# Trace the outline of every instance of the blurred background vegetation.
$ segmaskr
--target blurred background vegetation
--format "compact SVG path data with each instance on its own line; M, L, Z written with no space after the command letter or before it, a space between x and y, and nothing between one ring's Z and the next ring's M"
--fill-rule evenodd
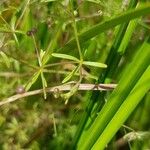
M38 60L35 48L37 48L41 56L45 51L50 49L50 54L63 46L71 39L75 37L73 30L73 23L69 1L70 0L2 0L0 2L0 100L2 100L18 93L28 86L30 90L38 89L43 87L43 82L39 76L38 79L32 79L38 69ZM29 97L21 99L12 103L0 106L0 149L8 150L13 149L22 149L26 148L33 149L69 149L82 114L85 107L87 97L92 93L89 92L78 92L71 98L66 106L62 98L57 98L57 100L53 94L47 94L46 101L43 97L43 94ZM112 17L126 10L129 2L125 0L106 0L108 1L100 0L77 0L73 2L75 19L78 33L82 33L94 25ZM99 62L104 62L107 56L117 29L113 28L87 41L82 48L82 52L85 60ZM43 72L48 87L59 85L69 72L70 72L75 68L75 64L65 64L64 60L56 59L49 56ZM131 40L119 66L114 72L113 82L116 83L120 78L122 72L128 63L130 63L136 49L143 41L147 32L147 28L141 23L139 23L134 32ZM141 130L149 130L150 96L147 95L144 102L135 110L130 119L128 119L127 124L131 128ZM84 70L86 72L85 77L82 81L85 83L95 83L97 80L101 69L93 67L85 67ZM77 49L69 50L67 54L79 57ZM125 135L124 128L118 132L117 138ZM63 63L65 65L47 66L57 62ZM72 76L72 80L76 81L79 79L79 75ZM148 27L149 25L150 21L148 17L144 19ZM145 141L138 141L133 144L137 145ZM145 142L150 144L150 139ZM30 35L32 31L34 35Z

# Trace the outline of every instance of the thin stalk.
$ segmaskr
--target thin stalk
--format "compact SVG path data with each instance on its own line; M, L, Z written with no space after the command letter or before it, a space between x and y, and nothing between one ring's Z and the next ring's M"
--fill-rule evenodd
M61 62L48 64L43 66L43 68L47 68L50 67L63 65L70 64L78 64L78 62L72 61L65 61Z
M42 61L41 57L39 53L38 47L36 43L36 41L34 36L35 35L31 33L33 40L33 44L34 42L35 49L37 56L38 61L40 68L41 69L39 69L42 82L43 89L44 99L46 99L46 97L47 97L45 88L47 87L47 83L44 76L43 69Z
M6 29L0 28L0 33L5 33L10 34L8 33L12 34L15 33L16 35L16 33L25 35L25 32L18 30L13 31L9 29L10 30Z
M42 67L42 62L39 52L36 42L34 35L31 33L33 41L35 47L35 51L37 56L38 62L40 67Z
M16 25L15 26L15 30L17 28L21 21L21 20L23 17L25 13L27 8L28 8L29 3L30 5L30 0L27 0L26 5L25 3L24 8L18 20L17 21Z
M43 68L43 72L47 73L60 74L64 74L69 75L70 73L70 71L62 71L54 70L50 69L52 70L44 69ZM82 77L86 79L92 79L97 80L97 77L93 75L92 75L87 72L82 68ZM73 74L76 76L80 76L80 73L77 72Z
M70 0L71 9L72 11L73 25L74 30L75 38L77 44L77 48L79 53L80 60L79 69L80 77L79 81L81 81L78 83L81 83L82 79L82 71L83 57L81 49L79 40L78 35L76 22L74 14L74 12L72 0Z
M98 85L92 84L88 84L84 83L86 84L79 84L78 89L79 90L85 91L89 90L87 91L98 90L102 91L105 90L103 91L110 90L114 90L112 89L116 88L117 84L96 84ZM22 98L35 95L43 93L43 89L37 89L39 90L29 91L21 94L17 94L15 95L0 101L0 106L2 106L2 105L10 103ZM51 87L45 89L47 93L51 93L56 92L57 89L58 92L65 91L70 91L74 85L72 84L74 83L70 83L68 84L62 85Z
M76 40L77 44L77 46L80 58L80 61L83 61L83 58L80 45L78 37L77 29L76 24L76 23L74 20L73 26Z
M21 78L22 77L29 76L33 73L31 71L27 73L23 73L9 72L0 72L0 77L11 78Z
M39 70L39 67L37 66L33 66L35 65L30 64L25 60L18 58L17 57L10 54L5 51L2 50L3 52L4 53L9 57L14 59L15 60L29 67L34 69L35 70Z

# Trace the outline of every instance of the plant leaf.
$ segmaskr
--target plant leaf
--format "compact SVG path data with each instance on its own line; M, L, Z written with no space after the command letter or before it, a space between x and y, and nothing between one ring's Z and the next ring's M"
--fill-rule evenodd
M66 59L71 60L78 62L80 61L80 60L73 56L65 54L57 53L52 53L53 58L54 57Z
M8 68L10 67L10 60L5 53L1 51L0 54L2 57L5 63Z
M82 63L85 65L93 66L94 67L107 68L107 65L102 63L97 62L85 61Z
M26 88L25 88L27 92L29 90L31 86L35 83L38 78L40 74L40 71L39 71L35 73L30 79L26 85Z
M79 68L79 66L78 66L70 72L64 79L62 82L62 83L66 83L69 79L70 81L70 79L76 72Z

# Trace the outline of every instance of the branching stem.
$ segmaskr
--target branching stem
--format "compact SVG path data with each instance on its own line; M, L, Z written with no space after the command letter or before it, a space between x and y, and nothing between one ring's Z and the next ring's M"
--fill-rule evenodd
M89 84L83 83L85 84L80 84L78 88L78 92L80 90L85 91L89 91L94 90L105 91L112 90L118 85L116 84L96 84L98 85L93 84ZM31 96L43 93L43 89L37 89L39 90L29 91L21 94L17 94L5 99L1 101L0 102L0 106L2 106L2 105L10 103L25 97ZM60 91L70 91L74 84L75 83L70 83L68 84L62 85L51 87L45 89L47 93L51 93L55 92L56 88L57 89Z

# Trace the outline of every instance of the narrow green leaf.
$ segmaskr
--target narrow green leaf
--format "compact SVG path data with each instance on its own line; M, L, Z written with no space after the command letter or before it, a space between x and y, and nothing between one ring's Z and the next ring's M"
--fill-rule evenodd
M128 45L130 40L137 25L139 19L134 19L136 20L132 20L129 24L127 28L126 32L118 49L118 51L121 55L122 54L125 52L126 48Z
M53 58L54 57L66 59L71 60L78 62L80 61L80 60L73 56L65 54L57 53L52 53Z
M0 51L0 55L1 55L5 63L8 68L10 67L10 60L6 54L4 52Z
M35 83L38 78L40 74L40 71L36 72L28 82L26 85L26 88L25 88L27 92L31 87L34 83Z
M78 71L79 67L78 65L77 67L70 72L67 76L67 78L66 76L62 82L62 83L66 83L69 79L70 80L73 75Z
M55 47L56 49L58 39L59 39L61 33L62 27L62 22L61 21L59 22L58 23L56 27L53 32L54 36L55 35L50 41L48 45L42 58L42 64L44 65L48 62L51 57L51 55L54 51Z
M83 64L86 65L93 66L94 67L107 68L107 65L105 64L96 62L84 61Z

